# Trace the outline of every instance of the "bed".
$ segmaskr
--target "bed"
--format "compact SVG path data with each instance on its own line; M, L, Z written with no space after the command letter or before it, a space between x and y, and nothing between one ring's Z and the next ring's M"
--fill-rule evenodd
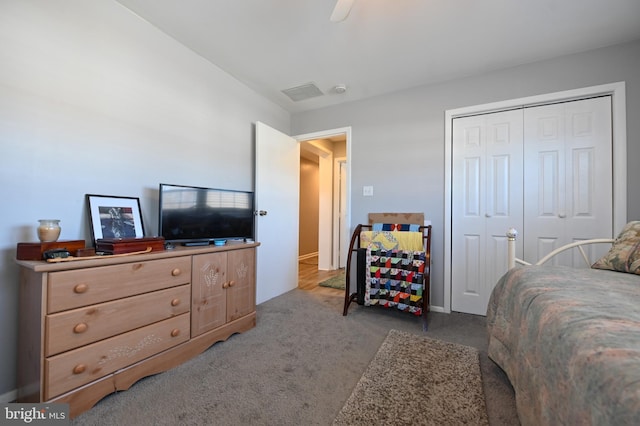
M487 310L487 323L489 339L488 356L504 370L514 388L519 419L523 425L623 425L640 424L640 274L640 221L629 223L612 243L610 251L588 268L574 268L544 264L524 265L511 268L497 283L492 293Z

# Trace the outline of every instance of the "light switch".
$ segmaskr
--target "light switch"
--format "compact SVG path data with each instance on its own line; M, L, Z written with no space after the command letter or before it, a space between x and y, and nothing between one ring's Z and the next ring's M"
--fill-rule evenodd
M363 186L363 196L373 196L373 186Z

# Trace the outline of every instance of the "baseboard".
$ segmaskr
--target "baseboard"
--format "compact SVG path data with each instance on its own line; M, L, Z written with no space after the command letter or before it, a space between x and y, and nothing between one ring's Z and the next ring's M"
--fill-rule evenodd
M11 391L0 395L0 403L5 403L14 402L17 398L17 390L13 390Z
M313 252L315 253L311 253L299 256L298 259L298 261L300 261L315 257L319 256L318 255L318 252Z
M429 308L430 311L435 312L439 312L443 313L445 312L444 307L438 306L436 306L430 305Z

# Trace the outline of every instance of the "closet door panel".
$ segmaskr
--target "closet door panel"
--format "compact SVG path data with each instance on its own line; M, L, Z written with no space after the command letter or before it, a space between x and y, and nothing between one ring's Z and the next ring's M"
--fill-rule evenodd
M559 238L550 236L544 236L538 237L535 241L536 245L535 258L541 258L545 255L561 245L563 244L558 244ZM558 265L560 261L565 254L560 254L552 259L549 264Z
M595 193L594 184L594 180L596 176L595 163L595 149L591 148L585 149L577 149L573 151L573 169L572 176L573 178L571 183L573 188L572 211L574 217L588 217L593 218L596 213L594 210L596 201L594 197Z
M557 236L562 234L564 225L562 217L566 216L564 175L566 175L565 162L564 128L565 124L563 107L560 103L541 107L524 109L524 190L527 195L524 200L524 228L521 235L524 245L523 260L533 263L546 253L556 248L560 240Z
M486 175L485 185L486 197L484 244L483 248L485 253L484 266L481 314L485 314L490 295L499 278L507 271L506 238L506 230L512 227L521 228L523 213L523 190L522 186L523 174L522 166L523 156L522 146L523 136L523 111L519 109L486 115L487 140L485 153Z
M595 98L565 103L565 115L567 122L567 148L571 153L568 157L570 163L566 167L572 170L571 179L568 185L571 204L568 213L571 219L566 227L565 240L568 243L591 238L599 238L607 236L614 236L617 231L613 229L613 168L612 115L611 96ZM601 256L607 251L606 245L597 245L592 247L591 260ZM575 256L567 260L567 264L577 267L586 267L584 260Z
M507 257L507 241L506 232L490 235L487 242L487 252L492 254L491 256L487 256L485 260L486 270L485 274L486 278L486 285L484 291L487 293L484 304L488 304L490 294L500 277L508 270Z
M485 115L486 141L486 148L484 152L485 164L485 177L484 186L486 207L484 212L486 231L486 238L505 234L505 229L516 226L522 222L523 195L522 190L522 146L523 134L522 130L523 116L522 110L514 110ZM485 240L485 244L490 244L489 240Z
M506 270L506 230L513 226L518 227L522 222L522 109L491 114L454 119L453 163L452 248L452 310L484 315L490 294L497 280Z
M464 158L464 169L463 204L462 208L464 212L465 217L470 218L474 217L479 218L481 210L481 175L480 177L481 169L480 165L481 161L480 157Z
M486 139L483 117L474 116L454 121L454 139L453 177L453 189L452 228L452 260L453 266L452 285L452 293L456 295L452 298L453 309L463 312L475 312L482 303L484 282L477 278L484 275L485 252L482 248L484 243L485 178L484 173L484 147Z
M530 170L535 173L532 177L537 177L537 195L538 199L537 208L537 216L541 218L557 218L559 211L564 208L562 201L564 195L560 193L561 187L559 184L560 180L560 163L561 153L557 150L553 151L544 151L539 153L537 170ZM530 187L526 193L533 192Z
M482 295L481 287L482 288L480 280L474 279L474 278L479 276L484 270L484 259L480 254L483 252L482 247L482 239L480 235L465 234L464 239L464 256L466 260L464 267L464 287L463 291L466 297L471 298L480 298Z
M609 96L526 108L524 114L524 155L526 160L524 166L525 197L524 220L524 260L533 263L554 249L575 241L613 235L613 230L611 101ZM575 262L574 255L568 253L555 260L555 263L583 267L585 262Z

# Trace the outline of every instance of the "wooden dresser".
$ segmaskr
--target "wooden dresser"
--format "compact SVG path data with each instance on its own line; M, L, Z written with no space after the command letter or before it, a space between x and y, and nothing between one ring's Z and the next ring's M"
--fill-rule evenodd
M126 389L143 377L165 371L199 354L215 343L226 339L234 333L243 332L255 326L256 243L178 249L137 255L53 263L38 261L17 261L20 267L18 366L18 402L52 402L69 403L72 417L88 409L109 393Z

